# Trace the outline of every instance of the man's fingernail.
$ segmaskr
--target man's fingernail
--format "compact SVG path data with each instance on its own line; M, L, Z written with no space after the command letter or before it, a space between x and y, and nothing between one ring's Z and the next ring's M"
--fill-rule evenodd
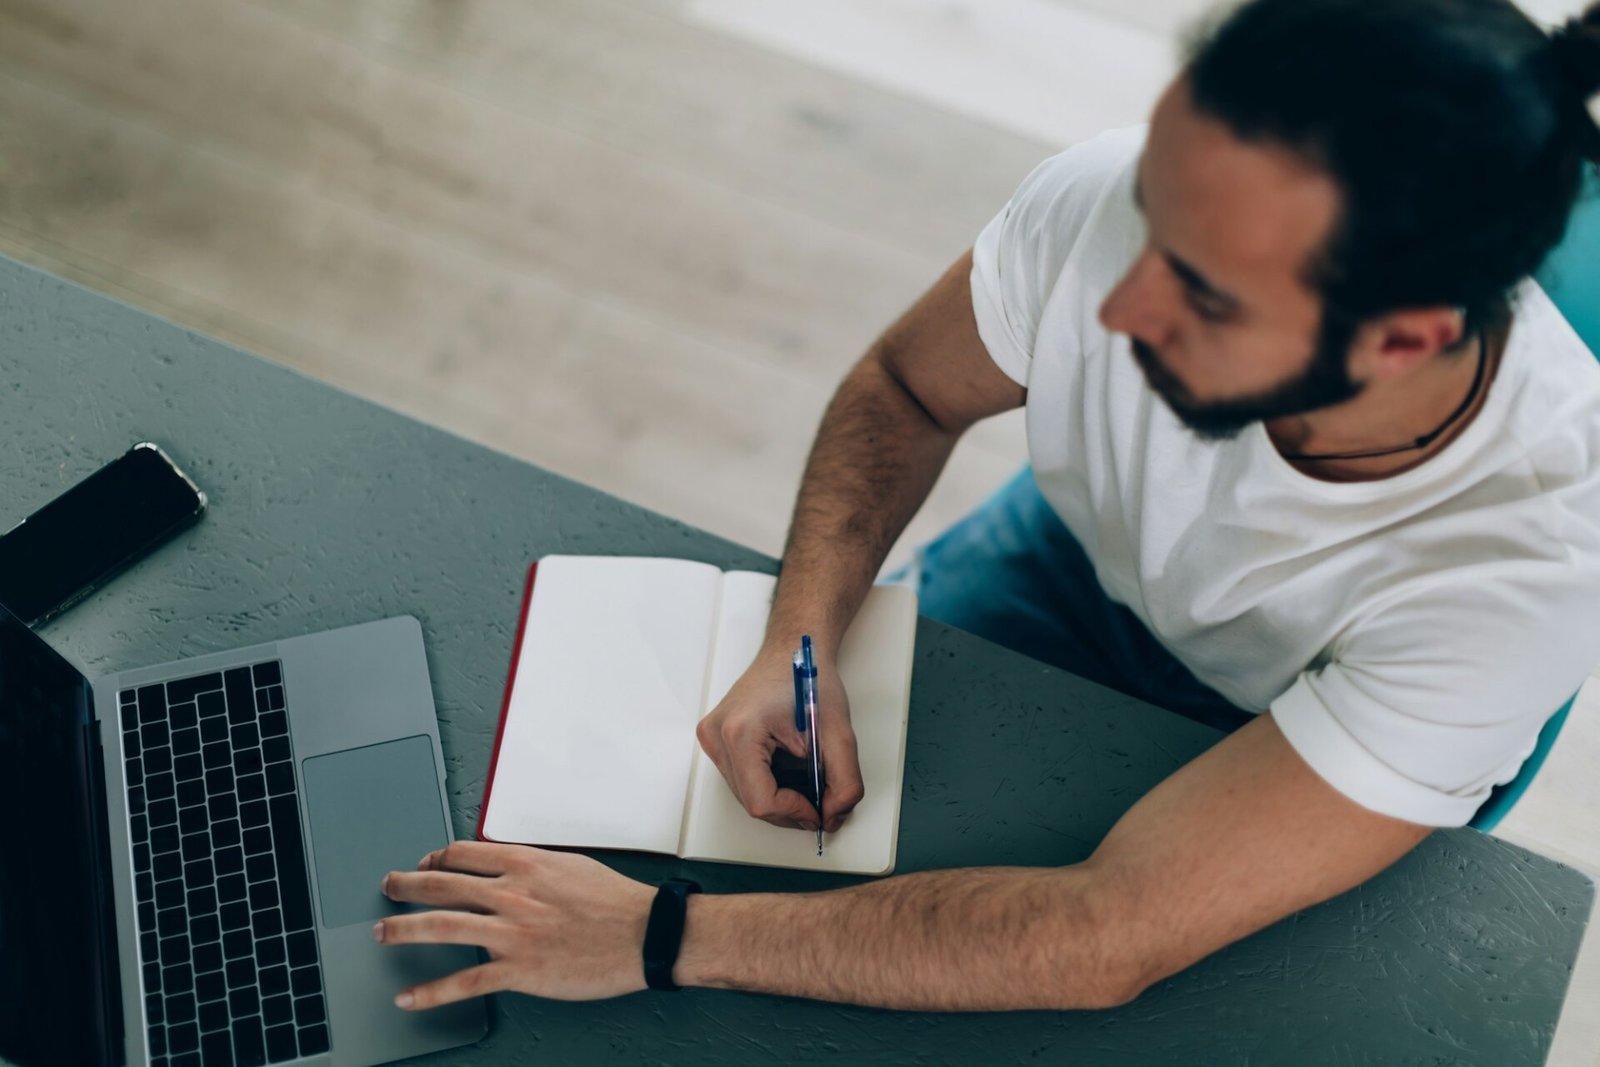
M384 923L381 920L372 927L372 934L375 940L381 942L385 939Z
M431 858L431 853L424 856L417 864L417 870L426 870Z
M412 993L408 991L400 993L396 996L394 1002L398 1008L407 1009L412 1007L414 1003L414 997Z
M380 891L387 895L389 886L391 872L385 874L382 879L380 885Z
M808 820L800 822L800 828L808 832L815 832L816 828L817 828L816 823Z

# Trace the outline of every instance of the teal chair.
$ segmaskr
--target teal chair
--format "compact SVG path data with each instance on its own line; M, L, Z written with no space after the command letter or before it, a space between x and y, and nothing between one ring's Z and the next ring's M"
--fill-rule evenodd
M1591 350L1600 356L1600 181L1592 176L1562 242L1537 273L1537 280ZM1544 724L1535 747L1513 780L1495 788L1468 824L1484 832L1494 827L1521 797L1543 763L1572 708L1576 693Z

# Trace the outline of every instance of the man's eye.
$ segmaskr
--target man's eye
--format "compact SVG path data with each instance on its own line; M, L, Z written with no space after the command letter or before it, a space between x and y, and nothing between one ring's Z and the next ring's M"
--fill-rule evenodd
M1231 316L1229 308L1219 301L1210 298L1205 295L1191 290L1188 294L1188 302L1193 310L1203 319L1209 322L1223 322L1228 320Z

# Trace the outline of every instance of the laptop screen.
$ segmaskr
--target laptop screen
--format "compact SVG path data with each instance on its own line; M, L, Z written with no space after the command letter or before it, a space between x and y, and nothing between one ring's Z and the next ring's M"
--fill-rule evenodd
M105 870L103 788L87 679L7 610L0 608L0 1056L26 1067L36 1064L93 1064L121 1058L118 1013L121 984L111 967L114 930L109 908L109 872Z

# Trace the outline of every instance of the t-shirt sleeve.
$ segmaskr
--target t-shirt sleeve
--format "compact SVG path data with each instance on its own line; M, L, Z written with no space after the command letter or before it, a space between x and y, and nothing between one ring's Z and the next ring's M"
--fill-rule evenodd
M1109 131L1076 145L1042 163L1026 178L1003 210L984 227L974 244L971 293L980 336L999 369L1026 388L1040 319L1046 302L1085 228L1099 204L1143 149L1145 126Z
M1572 594L1593 587L1593 581L1569 581L1566 594L1547 579L1556 565L1532 562L1491 565L1479 584L1440 588L1396 601L1354 629L1329 663L1306 670L1271 706L1271 714L1293 749L1330 785L1365 808L1412 822L1443 827L1467 824L1496 785L1513 779L1530 753L1545 722L1574 694L1594 665L1600 642L1590 598Z

